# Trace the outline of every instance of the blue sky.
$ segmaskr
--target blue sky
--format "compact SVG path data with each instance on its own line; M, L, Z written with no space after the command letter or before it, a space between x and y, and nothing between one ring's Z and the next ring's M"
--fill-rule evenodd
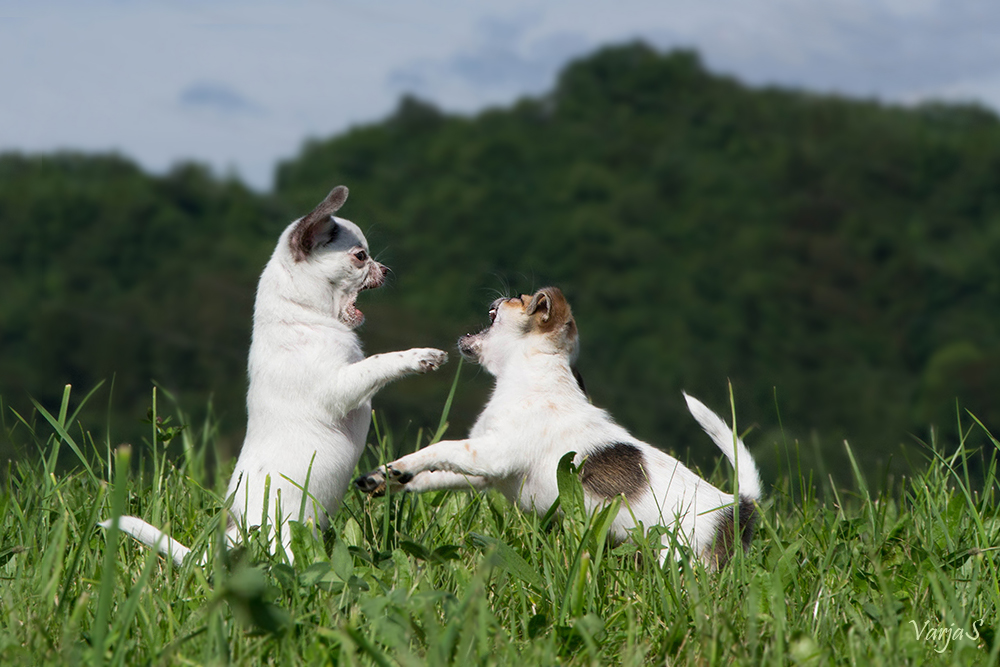
M562 64L606 44L641 38L659 48L697 48L710 69L756 84L778 84L910 104L929 99L976 101L1000 111L1000 2L993 0L743 0L496 1L412 0L321 2L310 0L184 0L172 2L116 0L0 0L0 150L47 151L66 148L90 151L119 151L157 173L186 158L206 162L220 173L234 172L257 188L269 188L276 161L295 155L305 138L330 136L356 124L376 121L392 111L402 93L412 92L450 111L469 112L547 90Z

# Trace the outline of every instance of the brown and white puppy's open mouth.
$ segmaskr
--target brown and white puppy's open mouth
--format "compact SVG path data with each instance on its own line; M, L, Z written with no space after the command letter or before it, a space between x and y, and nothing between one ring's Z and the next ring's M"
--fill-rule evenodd
M751 537L761 487L756 465L744 444L717 415L695 399L684 394L690 412L736 468L738 494L728 494L711 485L668 454L637 439L613 421L608 414L590 403L573 369L579 350L579 334L570 306L560 289L548 286L531 295L499 299L489 306L490 325L481 332L460 337L458 348L465 357L482 365L497 379L493 393L465 440L441 441L356 479L356 486L369 493L383 492L386 484L405 493L444 489L497 489L523 509L545 513L559 497L555 471L562 456L574 451L588 508L594 511L619 496L623 504L612 525L612 536L622 541L636 525L672 527L679 544L685 544L711 567L722 567L740 543L745 549ZM673 542L669 534L664 536L661 558L665 559Z

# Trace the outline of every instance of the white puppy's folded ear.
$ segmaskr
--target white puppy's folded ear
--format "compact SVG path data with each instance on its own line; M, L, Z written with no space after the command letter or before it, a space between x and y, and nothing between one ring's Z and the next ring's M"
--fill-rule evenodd
M551 303L548 294L543 291L538 291L532 298L525 310L526 316L532 316L537 312L541 312L541 320L544 322L548 321L551 313Z
M296 262L303 261L317 245L317 240L330 223L331 216L339 210L347 200L349 191L346 186L340 185L333 188L324 200L312 211L301 219L293 230L289 239L290 249Z

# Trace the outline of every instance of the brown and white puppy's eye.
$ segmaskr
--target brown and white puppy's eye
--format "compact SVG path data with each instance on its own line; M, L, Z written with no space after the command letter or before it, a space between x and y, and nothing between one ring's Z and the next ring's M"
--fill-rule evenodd
M489 319L492 325L495 321L497 314L497 308L495 307L491 307L488 313Z

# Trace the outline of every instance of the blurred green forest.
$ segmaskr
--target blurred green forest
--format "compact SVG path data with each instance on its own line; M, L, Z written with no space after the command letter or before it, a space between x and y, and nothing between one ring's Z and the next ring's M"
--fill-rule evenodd
M733 382L739 424L767 470L778 442L801 440L807 469L822 450L826 474L844 465L842 439L848 438L866 467L881 464L936 426L955 434L956 402L1000 432L1000 122L993 113L972 105L929 104L908 108L775 88L753 88L709 72L692 51L661 53L639 42L605 49L565 67L551 93L469 117L447 114L422 101L405 97L391 117L332 138L307 142L296 158L278 165L274 191L262 194L196 165L183 165L160 177L114 155L0 155L0 396L23 416L31 413L30 397L55 406L66 382L81 391L108 379L82 417L100 431L110 413L119 439L141 437L152 380L176 393L194 419L211 399L231 453L238 448L244 421L245 364L256 279L281 230L341 182L352 190L342 214L365 228L374 254L395 270L389 285L360 299L369 321L360 332L369 352L426 344L452 350L458 336L486 325L486 305L498 295L558 284L571 300L582 334L580 367L593 399L639 436L703 463L715 452L684 410L682 388L728 415L727 378ZM435 425L457 365L457 353L439 374L402 381L376 397L376 407L394 427ZM489 391L485 372L466 366L452 418L452 436L467 429Z

